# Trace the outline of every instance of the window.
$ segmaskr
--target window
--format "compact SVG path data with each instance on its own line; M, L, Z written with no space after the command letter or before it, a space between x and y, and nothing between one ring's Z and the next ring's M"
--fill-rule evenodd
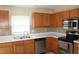
M29 16L12 16L11 22L12 26L12 34L23 34L24 31L27 31L29 34L30 30L30 21Z

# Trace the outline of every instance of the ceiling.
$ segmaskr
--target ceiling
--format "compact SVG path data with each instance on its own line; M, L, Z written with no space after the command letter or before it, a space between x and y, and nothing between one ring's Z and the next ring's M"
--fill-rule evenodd
M79 7L79 5L15 5L13 6L20 7L25 7L32 8L36 8L47 9L54 10L60 8L66 8L64 9L69 8Z

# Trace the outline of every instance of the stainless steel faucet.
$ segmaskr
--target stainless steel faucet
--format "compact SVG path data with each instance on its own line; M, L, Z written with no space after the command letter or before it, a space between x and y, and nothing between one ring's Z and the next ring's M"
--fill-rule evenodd
M28 32L26 31L23 32L23 37L26 38L30 38L30 36Z

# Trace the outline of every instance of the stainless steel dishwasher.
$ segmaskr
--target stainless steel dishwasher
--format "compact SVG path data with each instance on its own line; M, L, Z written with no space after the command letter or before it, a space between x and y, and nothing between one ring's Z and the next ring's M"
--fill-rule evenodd
M42 54L46 52L45 47L45 42L46 38L37 38L39 39L35 39L35 53L38 54Z

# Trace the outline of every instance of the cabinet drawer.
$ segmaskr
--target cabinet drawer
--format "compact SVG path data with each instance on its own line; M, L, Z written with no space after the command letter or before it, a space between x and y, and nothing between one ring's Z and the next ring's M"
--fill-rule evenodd
M13 42L13 46L14 45L18 46L19 44L19 46L24 44L24 41L16 41L18 42Z
M10 42L6 42L8 43L0 43L0 47L3 47L12 46L12 43Z
M26 40L25 42L24 40L24 45L34 44L34 40Z

